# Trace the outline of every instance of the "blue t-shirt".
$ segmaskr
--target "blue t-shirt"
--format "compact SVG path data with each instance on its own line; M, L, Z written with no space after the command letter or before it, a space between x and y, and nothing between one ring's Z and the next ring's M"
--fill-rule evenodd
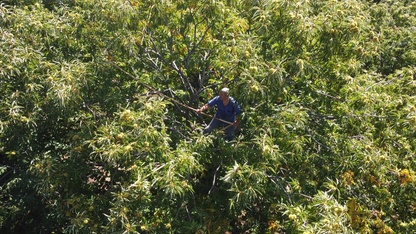
M217 111L215 115L216 118L219 118L225 120L229 122L235 122L236 120L236 116L240 114L241 112L237 102L231 97L229 97L229 101L227 105L225 106L219 96L216 96L216 97L212 99L208 102L208 106L212 108L215 104L217 107Z

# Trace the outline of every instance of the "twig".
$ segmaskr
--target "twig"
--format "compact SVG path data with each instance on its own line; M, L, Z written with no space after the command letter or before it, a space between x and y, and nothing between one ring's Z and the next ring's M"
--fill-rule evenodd
M222 164L223 160L221 159L220 165L216 168L216 171L215 171L213 180L212 185L208 193L210 195L215 186L217 174Z

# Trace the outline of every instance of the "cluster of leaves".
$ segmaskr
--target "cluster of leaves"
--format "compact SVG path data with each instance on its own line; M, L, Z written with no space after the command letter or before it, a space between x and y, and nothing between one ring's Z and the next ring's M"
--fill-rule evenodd
M6 1L0 5L0 96L0 232L5 233L223 233L227 232L274 233L406 233L416 229L415 155L416 87L416 4L412 1L383 0L378 3L362 0L340 1L233 0L123 1L119 0L51 1ZM230 87L232 95L243 107L243 126L232 143L224 142L219 131L209 136L202 136L203 123L209 119L196 114L183 106L197 107L213 97L222 86Z

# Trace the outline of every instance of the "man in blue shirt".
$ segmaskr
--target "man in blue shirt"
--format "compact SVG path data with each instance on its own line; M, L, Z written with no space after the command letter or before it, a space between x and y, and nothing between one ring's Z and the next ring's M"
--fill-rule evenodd
M215 97L203 106L196 111L200 113L214 106L217 106L217 111L214 118L212 120L209 125L205 128L203 133L207 134L211 133L214 129L221 127L225 127L226 138L229 142L234 139L236 126L238 126L240 119L237 120L237 115L241 114L241 111L238 104L233 98L229 96L229 88L222 88L218 96Z

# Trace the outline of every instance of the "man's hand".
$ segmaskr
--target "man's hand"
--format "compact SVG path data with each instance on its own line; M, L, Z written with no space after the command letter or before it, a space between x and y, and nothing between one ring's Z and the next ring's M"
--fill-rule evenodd
M237 119L233 124L234 127L236 127L240 124L241 120L239 119Z
M209 106L206 104L200 108L196 109L197 114L198 113L201 113L206 110L209 109Z

